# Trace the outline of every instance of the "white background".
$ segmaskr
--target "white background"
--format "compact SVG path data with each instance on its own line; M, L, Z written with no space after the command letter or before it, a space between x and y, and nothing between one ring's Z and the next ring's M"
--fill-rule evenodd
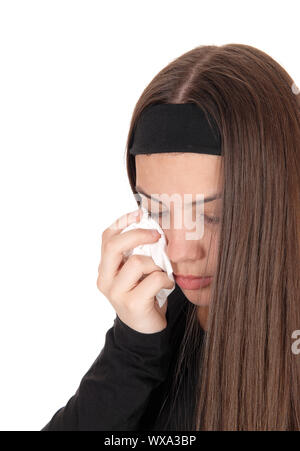
M1 343L0 430L40 430L75 392L81 380L103 348L106 332L113 324L115 313L108 301L98 290L96 284L102 231L121 215L137 207L127 179L125 161L125 147L131 114L141 93L154 76L173 59L199 45L242 43L260 48L278 61L289 73L298 86L300 81L299 46L299 23L300 3L296 1L161 1L129 0L125 1L55 0L0 0L0 228L0 296L1 302L0 325Z

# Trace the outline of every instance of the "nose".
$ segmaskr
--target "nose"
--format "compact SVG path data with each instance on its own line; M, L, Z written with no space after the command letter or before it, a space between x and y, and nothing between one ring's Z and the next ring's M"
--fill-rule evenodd
M175 263L184 262L191 260L200 260L206 257L206 253L204 244L202 240L186 240L186 229L171 229L164 231L166 239L166 252L171 262Z

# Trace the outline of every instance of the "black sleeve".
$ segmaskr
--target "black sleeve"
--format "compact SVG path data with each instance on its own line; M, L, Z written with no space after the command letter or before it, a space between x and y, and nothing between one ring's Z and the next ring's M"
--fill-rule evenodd
M64 407L59 410L41 431L65 431L138 430L139 422L147 406L151 392L167 377L171 354L170 347L170 332L168 326L162 331L151 334L143 334L132 329L124 323L116 316L113 327L106 332L105 344L100 354L82 380L77 391Z

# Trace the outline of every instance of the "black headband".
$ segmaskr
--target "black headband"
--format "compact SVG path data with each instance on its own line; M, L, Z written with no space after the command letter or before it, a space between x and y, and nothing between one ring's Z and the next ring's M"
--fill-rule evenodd
M221 155L221 140L219 130L212 116L208 112L206 116L203 110L194 103L185 103L183 104L152 104L146 107L142 112L139 118L135 129L132 135L129 151L130 155L172 152L183 152L202 153L216 155Z

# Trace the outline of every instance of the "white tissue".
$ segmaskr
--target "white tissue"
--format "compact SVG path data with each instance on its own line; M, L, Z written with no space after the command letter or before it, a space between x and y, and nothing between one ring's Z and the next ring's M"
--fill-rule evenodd
M160 267L166 272L170 280L174 282L174 287L170 289L162 288L156 295L159 306L162 307L170 294L175 288L175 282L171 263L165 251L166 242L165 235L159 224L152 218L150 216L148 212L144 207L140 207L143 212L142 218L138 222L134 223L123 229L121 233L134 229L140 228L149 229L156 229L161 235L160 239L154 243L140 245L133 249L123 253L125 258L135 254L149 256L153 258L155 264Z

